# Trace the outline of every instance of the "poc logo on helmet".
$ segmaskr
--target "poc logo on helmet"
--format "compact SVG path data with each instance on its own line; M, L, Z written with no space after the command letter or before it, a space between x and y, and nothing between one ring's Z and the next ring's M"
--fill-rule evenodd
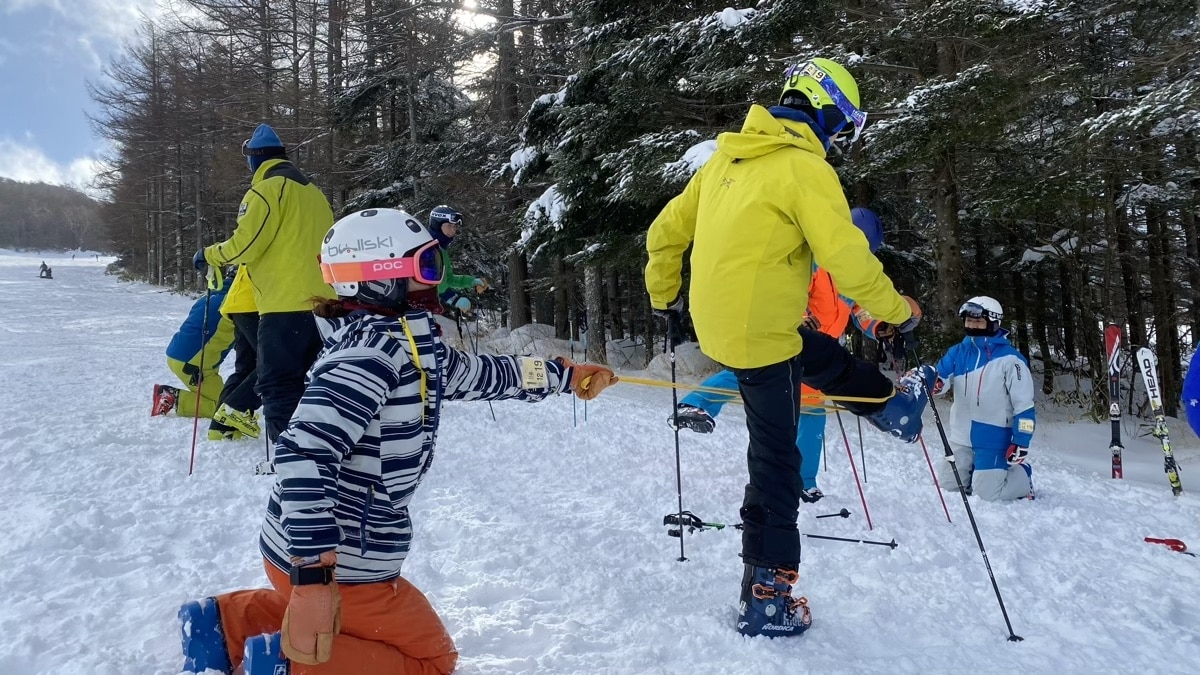
M401 271L403 268L403 261L397 260L389 260L385 261L373 262L371 268L373 272L384 271Z

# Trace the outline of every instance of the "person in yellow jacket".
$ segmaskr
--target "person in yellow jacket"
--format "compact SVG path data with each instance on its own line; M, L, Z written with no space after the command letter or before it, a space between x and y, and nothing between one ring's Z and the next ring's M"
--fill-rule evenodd
M311 310L314 298L327 299L334 297L332 288L323 281L319 265L322 241L334 220L328 200L316 185L288 160L283 143L271 127L261 123L241 148L253 173L251 185L239 207L237 227L230 239L198 251L193 260L197 270L209 265L244 265L259 316L258 341L257 393L261 398L268 437L273 441L284 430L303 393L305 375L320 349L321 342Z
M258 313L245 264L237 267L237 272L220 307L220 313L230 321L234 328L233 348L234 352L234 371L226 382L209 430L209 440L235 440L243 436L257 438L261 432L255 413L261 405L261 398L254 392L257 382L257 353Z
M800 539L796 523L802 487L795 445L801 382L830 396L866 398L841 405L909 443L917 437L927 397L921 377L933 378L928 368L916 371L898 390L877 368L850 355L835 339L815 331L798 332L804 322L814 262L829 273L840 291L910 338L921 314L915 302L899 295L870 250L866 237L854 224L836 173L825 158L833 141L857 136L865 123L855 81L844 68L826 59L814 59L789 69L780 104L771 108L752 106L740 131L720 134L715 153L651 224L647 237L648 263L644 277L654 310L666 318L672 345L681 339L683 254L691 246L691 315L701 351L734 372L745 407L749 436L748 481L740 514L743 521L742 555L745 565L737 630L744 635L801 635L812 622L806 599L791 595L798 578Z

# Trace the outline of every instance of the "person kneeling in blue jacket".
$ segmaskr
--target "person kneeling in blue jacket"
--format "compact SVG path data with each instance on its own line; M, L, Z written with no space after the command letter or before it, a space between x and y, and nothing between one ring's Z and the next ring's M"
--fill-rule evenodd
M949 389L945 386L948 381L954 393L950 416L949 437L955 461L946 463L938 479L943 489L958 490L951 468L956 466L963 485L969 493L990 501L1005 501L1033 497L1028 450L1035 427L1034 390L1033 379L1026 360L1008 341L1007 332L1000 327L1004 313L999 302L988 296L978 296L967 301L959 310L967 335L961 343L951 347L937 364L938 377L934 387L934 395L945 394Z

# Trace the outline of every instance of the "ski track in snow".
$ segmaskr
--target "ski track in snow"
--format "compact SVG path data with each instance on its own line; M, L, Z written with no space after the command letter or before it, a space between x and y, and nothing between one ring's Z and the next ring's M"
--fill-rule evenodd
M619 385L588 405L573 429L571 397L556 397L541 404L495 403L496 423L483 403L446 405L436 461L413 502L415 541L404 571L440 611L461 652L459 673L539 673L1195 673L1200 666L1199 560L1141 542L1143 536L1179 537L1200 549L1200 456L1195 438L1175 431L1186 495L1172 499L1154 443L1127 439L1125 482L1108 480L1107 425L1043 423L1032 451L1037 501L1003 505L971 501L1020 644L1010 644L959 495L944 495L955 523L947 524L918 445L901 445L864 426L868 502L876 529L867 531L835 418L827 428L828 467L818 478L828 498L801 510L803 532L898 542L898 549L805 539L800 591L810 599L815 626L800 639L744 639L733 631L741 569L737 531L705 531L686 538L687 563L677 562L680 541L666 536L661 517L677 509L669 390ZM267 583L255 542L271 479L251 475L264 452L262 441L198 444L195 476L187 477L191 420L148 417L152 383L172 381L162 350L192 301L143 284L123 283L102 274L105 261L54 259L55 280L37 278L39 255L0 253L0 283L8 310L0 318L0 488L4 496L6 563L0 570L0 674L171 674L181 663L175 611L186 600ZM746 436L741 409L731 405L710 437L681 432L684 506L706 520L735 523L744 482ZM937 463L941 447L930 421L927 444ZM843 416L857 461L858 424ZM852 518L813 519L844 507Z

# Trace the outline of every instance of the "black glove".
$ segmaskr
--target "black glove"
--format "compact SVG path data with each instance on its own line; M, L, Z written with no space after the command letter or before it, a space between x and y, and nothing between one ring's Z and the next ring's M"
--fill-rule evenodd
M203 248L195 253L193 260L194 267L199 271L204 271L208 265Z
M202 380L201 372L197 366L190 364L184 364L182 368L183 373L188 376L189 380L188 381L190 386L197 386Z
M918 343L914 333L921 320L923 313L918 303L912 298L908 296L902 296L908 303L912 311L911 317L896 327L896 330L903 341L903 348L907 351L914 351L917 347Z
M682 296L680 296L665 309L654 309L653 313L666 321L667 337L669 343L672 350L684 341L684 331L683 327L682 316L685 306Z

